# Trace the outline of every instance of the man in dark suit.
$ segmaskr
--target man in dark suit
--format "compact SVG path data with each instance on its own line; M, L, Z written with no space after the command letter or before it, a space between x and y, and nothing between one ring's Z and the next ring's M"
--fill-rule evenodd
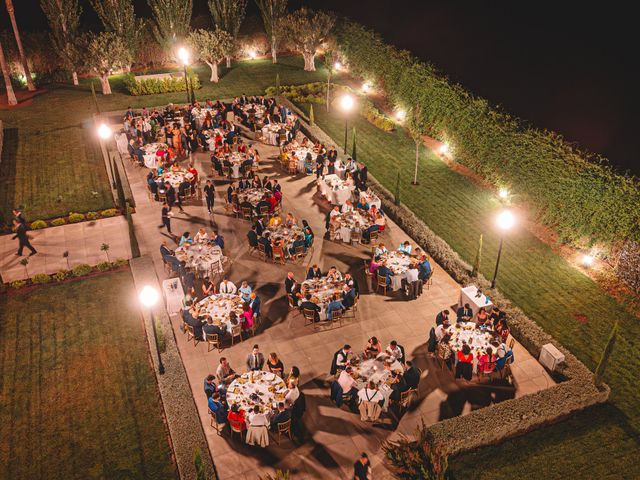
M223 176L223 167L222 163L218 157L214 154L212 154L211 157L211 162L214 169L215 169L219 176Z
M390 400L399 401L401 397L401 394L409 389L409 387L406 382L402 375L398 374L397 372L393 372L392 377L393 375L393 382L391 387L392 392L390 396Z
M293 287L297 282L295 280L293 272L288 272L287 276L284 283L285 287L286 294L290 296L291 296Z
M261 303L260 299L254 291L250 295L250 299L249 306L251 309L254 315L254 317L258 317L260 315Z
M323 275L319 267L315 264L311 267L310 267L307 273L306 279L308 280L313 279L320 279Z
M213 320L211 317L207 317L207 323L202 326L203 334L214 334L218 335L218 339L221 343L224 338L225 334L225 330L224 330L219 326L213 324Z
M457 322L466 322L470 321L473 317L473 312L471 308L470 307L469 303L465 303L464 306L462 306L458 308L456 313L457 317Z
M27 223L26 220L23 214L20 210L16 209L13 209L12 212L13 215L15 220L16 220L20 223L25 225L26 227Z
M215 193L215 189L210 180L207 180L204 189L203 187L203 192L205 197L207 208L209 213L211 213L214 207Z
M420 370L413 365L411 361L406 361L405 366L404 379L408 387L414 389L418 388L418 386L420 379Z
M160 252L162 256L163 260L167 261L167 257L172 256L174 252L169 249L166 244L166 241L163 241L160 247Z
M314 312L314 321L318 322L321 318L319 316L321 309L317 304L311 301L311 294L307 293L304 300L301 303L299 307L302 313L305 309L310 310Z
M232 196L235 190L235 183L233 182L231 182L227 190L227 200L229 204L232 204Z
M171 230L170 213L171 209L168 203L164 202L162 206L161 214L161 218L162 224L157 227L160 228L166 227L169 234L172 234Z
M271 429L273 432L277 432L277 425L284 423L291 419L291 412L285 408L285 404L283 402L279 402L277 412L274 416L271 421Z
M379 277L381 276L385 278L386 278L386 285L390 285L391 281L390 277L394 275L393 271L387 267L385 263L383 262L378 268L376 273Z
M259 345L255 344L251 353L247 355L246 364L249 371L261 371L265 361L263 354L259 350Z
M257 248L258 244L258 237L256 231L256 225L252 225L251 229L248 233L247 236L249 244L249 246L253 248Z
M345 284L342 294L342 304L348 309L354 306L355 300L355 291L352 287L347 284Z
M448 320L449 315L449 311L446 309L437 314L436 319L436 325L440 325L446 322L448 323L449 319Z
M198 318L193 315L191 309L188 307L183 310L184 322L188 325L192 326L194 331L194 335L198 341L204 341L203 328L203 324L202 320Z
M11 238L16 239L16 237L19 241L19 246L16 255L21 257L24 247L28 248L31 252L29 256L35 255L37 252L33 246L31 245L28 237L26 223L22 223L15 219L14 218L13 223L15 229L15 235Z
M296 248L301 247L305 250L306 244L304 238L302 235L297 235L295 240L289 250L289 255L294 255L296 251Z
M258 236L261 236L264 231L266 228L266 226L263 219L260 216L257 221L255 227L256 225L256 232Z
M265 199L267 198L262 198L258 203L256 206L256 211L259 215L262 207L264 210L265 206L269 211L271 208L271 204Z

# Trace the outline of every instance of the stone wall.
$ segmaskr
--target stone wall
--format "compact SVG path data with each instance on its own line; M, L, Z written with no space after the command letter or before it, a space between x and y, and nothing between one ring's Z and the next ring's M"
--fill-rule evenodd
M551 388L476 410L467 415L451 418L427 427L436 441L445 447L449 455L455 454L496 443L531 430L560 420L577 411L607 400L610 392L608 385L595 386L593 373L569 351L556 340L545 332L497 290L493 290L492 301L507 313L512 336L537 359L543 344L552 343L565 355L565 361L557 371L560 382ZM481 275L475 278L470 277L471 268L453 249L410 210L402 204L396 206L394 196L369 173L369 184L381 200L383 210L395 223L412 237L422 249L429 253L438 264L461 285L476 284L484 291L490 291L490 282ZM318 127L309 125L305 115L288 100L282 97L278 100L290 107L301 117L302 129L313 141L318 140L327 145L335 145L334 141Z
M627 241L619 253L619 260L616 268L616 272L620 279L624 282L636 293L640 293L640 244L632 241Z
M2 154L3 140L4 134L3 123L1 119L0 121L0 165L2 162Z

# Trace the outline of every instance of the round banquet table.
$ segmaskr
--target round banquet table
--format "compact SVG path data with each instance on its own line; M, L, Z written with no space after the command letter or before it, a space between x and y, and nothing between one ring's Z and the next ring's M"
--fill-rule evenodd
M227 157L223 158L223 162L228 160L231 164L231 168L232 178L241 178L240 168L243 162L248 159L248 155L238 152L233 152Z
M251 188L242 191L238 193L239 204L246 200L254 206L254 209L257 205L262 199L266 193L271 193L271 191L267 189L263 188Z
M297 170L302 173L305 173L305 160L308 153L310 153L312 160L311 160L313 167L311 168L315 168L315 160L317 156L313 149L305 147L299 147L293 150L293 152L297 159Z
M222 265L225 259L219 246L215 244L213 245L206 243L197 243L189 246L184 245L175 249L175 256L180 261L185 261L187 266L201 272L207 272L214 270L223 271Z
M377 195L370 190L372 189L369 189L365 192L360 191L360 197L363 197L369 205L370 207L375 206L379 209L381 208L381 201Z
M357 382L356 387L359 390L364 389L367 385L369 381L373 381L377 386L384 399L383 410L387 410L392 391L391 386L391 372L396 371L402 373L403 371L402 365L395 358L387 356L383 351L377 358L364 360L360 357L360 361L355 365L352 364L353 373L352 374ZM390 370L385 369L385 360L390 360Z
M304 232L302 228L296 225L289 227L284 226L283 224L276 226L270 226L266 227L265 232L270 232L270 238L272 242L275 240L280 239L283 241L283 245L288 248L292 245L295 240L297 235L302 235L304 240Z
M476 328L475 322L459 322L448 327L447 331L451 336L449 345L454 355L457 364L457 352L462 350L464 344L468 344L473 354L473 371L477 372L478 357L486 353L486 348L491 347L494 351L494 355L497 349L490 342L495 341L502 342L489 328Z
M406 272L409 268L411 261L411 257L403 252L395 251L391 251L381 256L381 260L385 260L387 267L393 271L394 275L390 277L392 289L395 291L399 290L402 286L402 281L406 276Z
M346 186L342 180L336 174L330 174L318 179L318 184L321 194L326 197L329 202L334 205L343 205L347 200L351 199L355 186Z
M197 303L198 315L201 318L211 316L214 324L219 325L230 333L233 326L229 318L230 312L235 311L238 318L238 325L240 325L240 316L243 311L242 306L244 302L240 296L228 294L216 294L207 297Z
M272 123L274 124L269 124L262 127L262 139L263 143L276 146L280 145L279 137L279 133L281 129L290 130L286 124L278 123Z
M347 243L351 243L351 234L357 223L359 224L359 228L363 231L367 229L372 223L370 219L364 216L360 212L354 211L342 213L334 217L334 222L338 222L340 226L336 230L336 239L338 238Z
M227 389L226 398L229 407L235 404L239 405L246 413L252 411L255 405L259 405L261 412L267 415L268 420L271 416L271 412L277 409L278 402L283 402L286 394L287 389L284 381L274 373L261 371L246 372L232 382Z
M185 180L190 182L195 177L191 173L184 170L177 170L175 171L169 171L163 172L161 176L156 180L157 183L162 184L169 182L171 186L177 189Z
M153 169L158 167L157 157L156 152L161 149L167 151L168 145L161 143L152 143L144 145L142 148L145 166L148 168Z
M337 293L341 295L344 284L342 281L336 282L328 280L327 277L321 277L323 278L306 280L301 285L301 291L303 298L308 293L310 293L312 297L311 301L317 304L320 308L319 316L320 320L327 320L327 308L333 295Z

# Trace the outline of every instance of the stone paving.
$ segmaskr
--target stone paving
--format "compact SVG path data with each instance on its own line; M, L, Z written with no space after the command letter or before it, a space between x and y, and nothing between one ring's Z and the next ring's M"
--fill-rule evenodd
M247 279L261 298L264 322L255 336L223 351L208 352L205 344L194 345L181 333L178 316L171 317L174 331L219 479L255 479L276 469L289 469L297 478L352 478L352 464L363 450L372 458L374 478L392 478L382 462L381 443L401 433L411 435L422 419L428 424L457 415L462 415L497 401L522 396L554 385L545 371L527 351L515 343L514 386L491 387L473 382L455 381L450 371L444 371L426 355L426 341L429 329L434 325L437 312L457 303L460 286L433 261L433 285L417 300L408 302L395 295L384 296L373 293L363 272L363 260L370 258L370 250L364 246L353 247L324 240L324 215L330 205L316 192L315 177L286 175L274 162L278 148L257 144L262 158L259 174L278 177L284 192L283 212L292 212L299 220L306 219L315 233L313 252L299 265L266 264L248 253L246 238L250 223L225 214L223 195L228 183L224 179L214 178L218 193L213 217L208 214L201 199L192 199L184 208L184 214L175 211L172 227L175 235L187 230L194 233L201 225L208 230L215 227L225 239L225 253L233 261L226 274L236 285ZM226 356L237 371L244 371L244 359L254 343L259 343L262 353L277 352L287 371L294 364L302 371L301 388L307 399L307 408L304 418L304 440L293 442L286 440L279 447L273 440L268 448L251 447L229 438L228 432L220 437L211 426L202 382L209 373L214 373L221 356ZM334 406L328 399L329 369L333 353L347 342L359 351L373 334L386 345L394 338L404 346L408 357L423 371L418 400L413 409L404 415L397 426L387 420L377 427L361 422L358 415ZM298 279L303 279L308 266L317 262L324 271L334 264L341 272L350 272L360 284L361 302L355 319L347 319L341 328L317 332L303 325L302 315L288 312L283 284L287 271L293 271ZM127 170L137 207L134 222L141 252L152 255L160 280L166 277L159 252L161 240L175 241L157 226L160 222L160 205L147 196L145 178L148 170L127 164ZM391 224L383 241L393 247L408 238L396 225ZM198 153L192 158L203 178L210 173L209 154Z
M20 264L21 259L30 253L29 249L24 250L23 257L16 256L19 241L11 239L13 235L0 235L0 274L5 282L24 279L40 273L52 274L62 269L69 269L80 264L88 264L93 266L101 262L107 261L107 255L101 249L102 244L109 244L108 257L111 262L117 259L131 259L131 252L126 219L122 215L98 220L47 228L28 232L32 238L31 243L38 253L30 257L27 268ZM69 252L68 258L62 257L65 251Z

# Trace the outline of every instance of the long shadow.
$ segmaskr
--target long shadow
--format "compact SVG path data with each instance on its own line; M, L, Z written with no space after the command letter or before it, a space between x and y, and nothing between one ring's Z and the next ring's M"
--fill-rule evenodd
M11 208L24 208L24 206L17 204L15 182L17 167L17 153L19 142L19 130L16 128L6 128L4 131L4 137L2 149L2 160L0 164L0 228L10 227L11 213Z

